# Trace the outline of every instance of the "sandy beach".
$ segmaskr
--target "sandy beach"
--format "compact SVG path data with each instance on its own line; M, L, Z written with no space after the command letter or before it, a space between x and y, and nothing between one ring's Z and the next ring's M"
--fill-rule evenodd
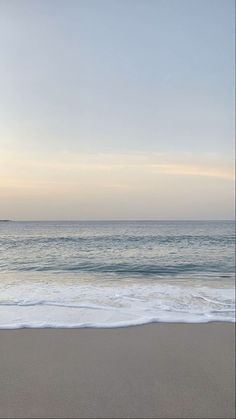
M234 418L234 325L226 323L212 323L208 324L158 324L116 329L42 329L0 330L0 417L28 417L84 418L88 417L137 418Z

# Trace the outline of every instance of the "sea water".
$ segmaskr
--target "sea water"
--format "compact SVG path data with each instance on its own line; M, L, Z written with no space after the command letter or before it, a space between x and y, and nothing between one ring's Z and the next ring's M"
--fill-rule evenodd
M235 321L234 265L234 223L230 221L124 221L57 222L0 222L0 328L43 327L116 327L157 322L184 322Z

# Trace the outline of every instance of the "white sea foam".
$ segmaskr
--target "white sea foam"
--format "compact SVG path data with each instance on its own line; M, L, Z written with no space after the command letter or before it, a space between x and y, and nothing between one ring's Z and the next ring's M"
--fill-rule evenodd
M55 275L30 273L1 274L0 289L0 328L41 327L121 327L156 322L175 322L198 323L213 321L235 321L234 302L234 283L232 278L217 279L213 277L201 278L196 277L174 278L123 278L116 279L112 276L103 277L94 275L60 274Z

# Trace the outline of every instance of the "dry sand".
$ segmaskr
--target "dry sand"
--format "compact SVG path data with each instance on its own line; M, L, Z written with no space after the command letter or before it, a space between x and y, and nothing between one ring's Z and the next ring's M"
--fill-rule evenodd
M157 324L119 329L45 329L0 330L0 417L76 418L150 418L233 418L235 413L234 408L234 325L225 323L205 324Z

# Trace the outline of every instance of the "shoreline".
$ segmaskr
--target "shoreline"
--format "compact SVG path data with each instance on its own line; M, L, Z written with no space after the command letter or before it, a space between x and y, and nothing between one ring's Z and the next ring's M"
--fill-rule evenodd
M157 323L117 328L94 328L60 329L60 328L0 330L0 417L49 418L112 418L139 418L143 417L158 418L233 418L235 414L234 405L235 401L234 390L235 385L234 376L235 357L234 352L235 324L226 322L213 322L209 323Z
M236 325L236 320L209 320L200 322L196 321L166 321L162 320L160 321L146 322L142 322L135 324L114 325L100 326L89 325L79 326L75 325L71 326L60 326L62 325L56 326L27 326L29 325L16 327L15 326L11 327L4 327L0 326L0 332L9 330L10 331L17 331L24 330L22 331L31 330L49 330L47 331L60 330L62 331L67 330L100 330L104 331L107 330L126 329L138 328L146 326L161 325L187 325L191 326L198 325L219 324L219 325L223 324Z

